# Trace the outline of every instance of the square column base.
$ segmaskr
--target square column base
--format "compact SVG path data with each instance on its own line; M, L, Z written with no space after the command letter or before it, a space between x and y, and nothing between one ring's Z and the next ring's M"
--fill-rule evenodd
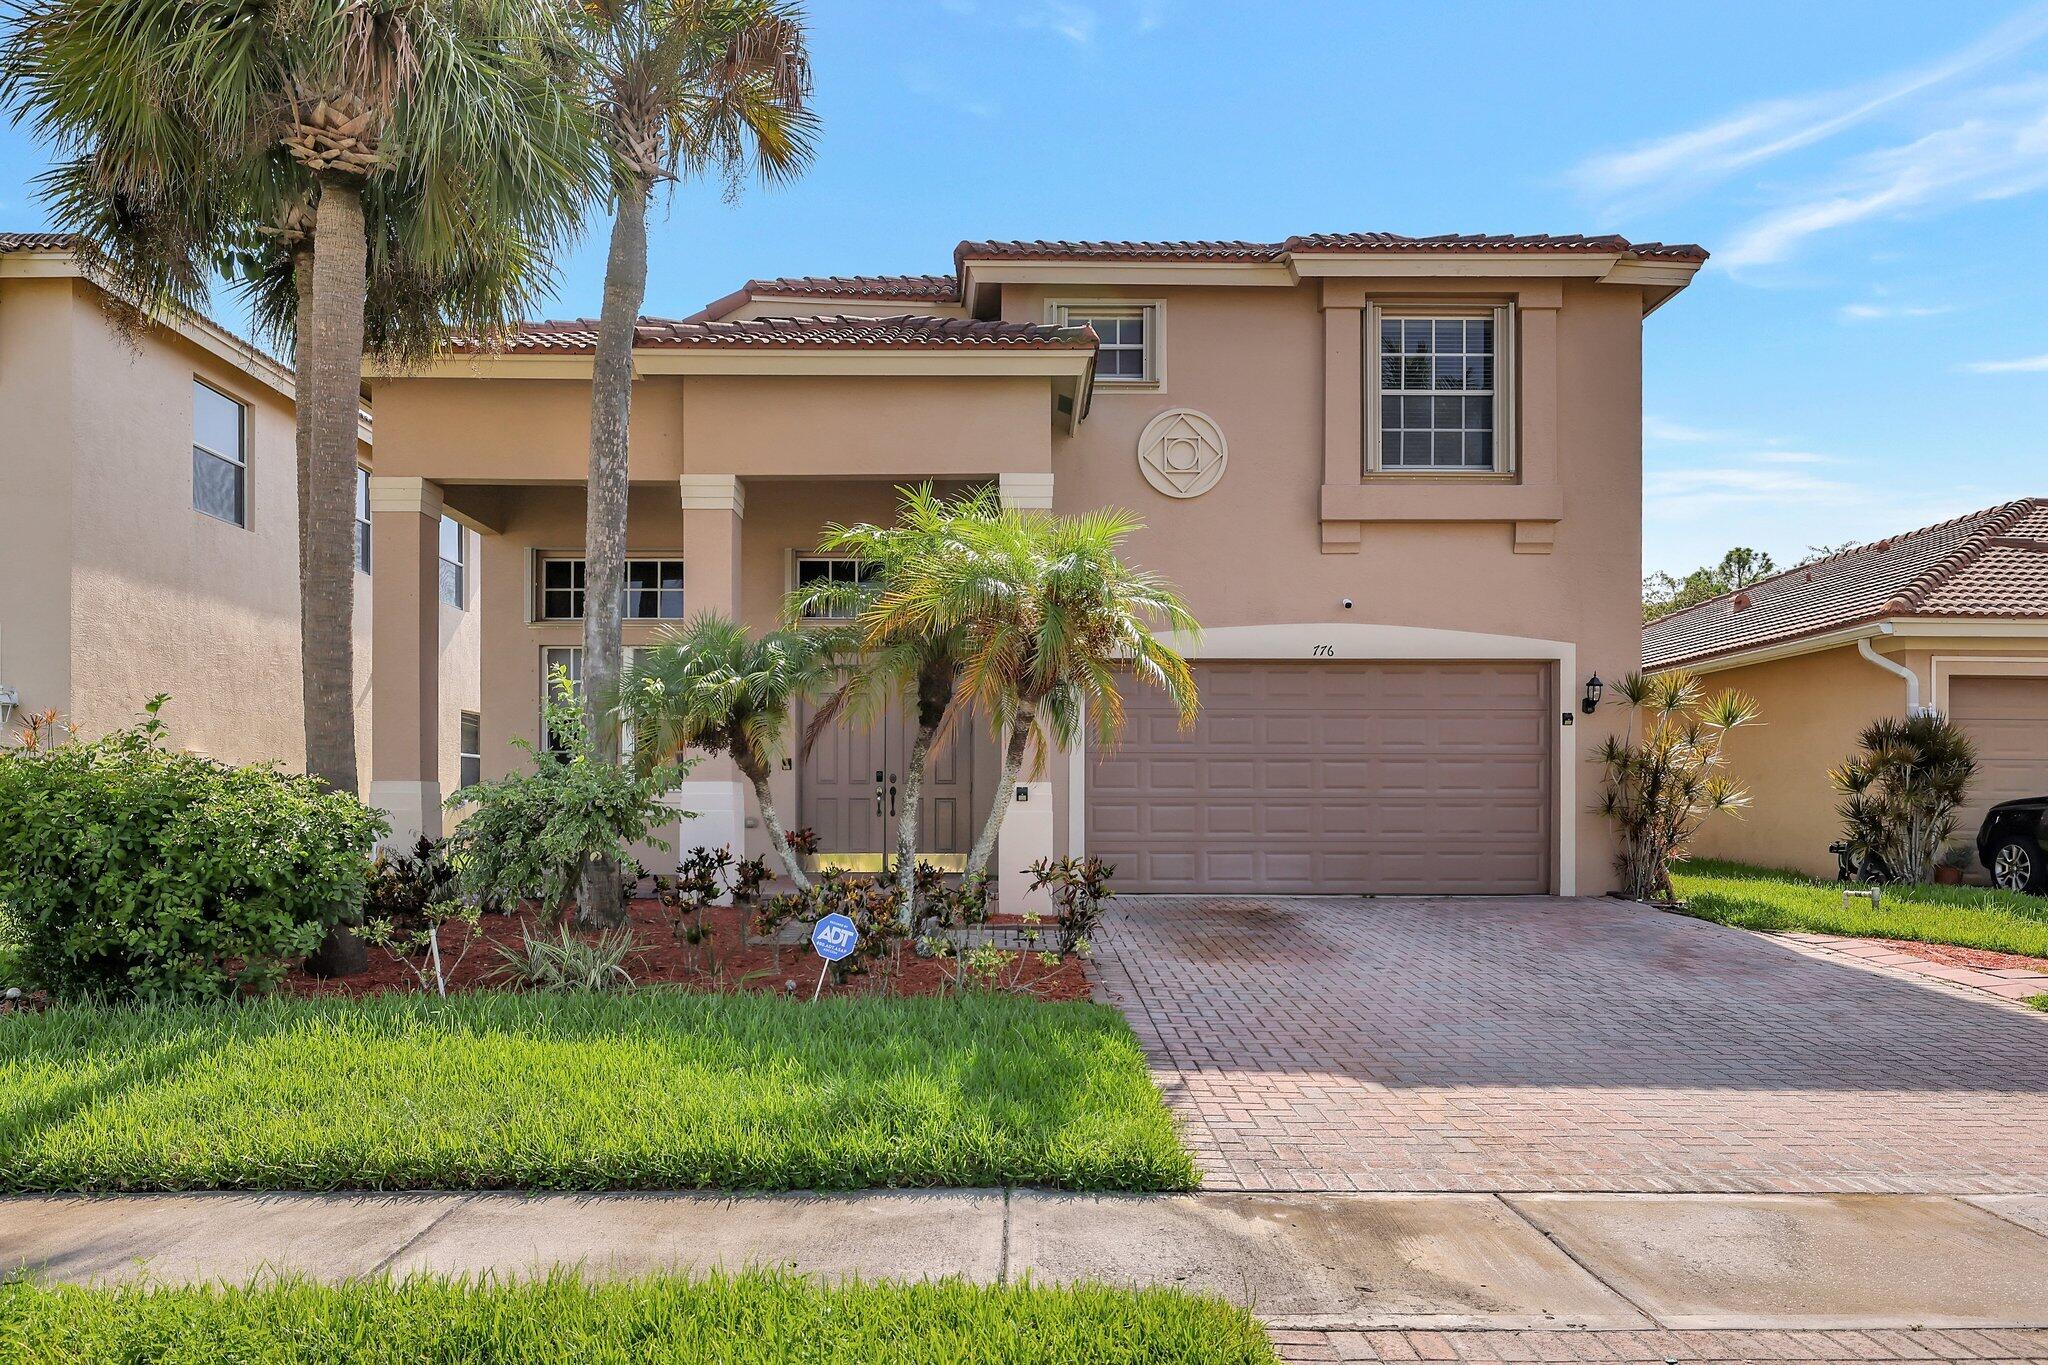
M664 835L674 846L659 865L642 858L651 871L660 867L672 872L692 849L702 847L715 850L722 846L729 847L737 859L746 857L745 821L747 784L739 779L685 779L673 793L663 799L663 804L694 818L681 818Z
M1025 799L1014 800L1005 814L998 838L995 858L997 899L1002 914L1020 914L1029 911L1048 916L1053 912L1050 898L1045 891L1027 892L1031 879L1029 865L1042 858L1049 859L1055 856L1055 825L1053 788L1049 781L1018 783Z
M437 782L374 780L371 785L369 804L385 813L392 829L379 846L409 852L413 844L422 836L432 839L441 838L444 829L440 790Z

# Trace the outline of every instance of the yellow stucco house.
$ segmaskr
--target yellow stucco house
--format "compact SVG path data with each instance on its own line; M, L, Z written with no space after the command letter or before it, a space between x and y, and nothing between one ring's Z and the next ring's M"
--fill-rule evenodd
M1204 718L1184 735L1155 696L1133 688L1122 744L1053 755L1010 813L997 854L1003 903L1021 900L1023 868L1039 855L1096 853L1115 863L1124 891L1598 893L1612 885L1610 834L1591 804L1589 757L1621 717L1580 707L1588 674L1626 672L1639 658L1641 356L1645 317L1686 285L1706 257L1699 248L1580 236L1406 236L1365 232L1239 242L963 242L949 274L757 280L687 319L643 318L636 337L625 643L644 646L666 623L709 609L767 628L794 583L859 570L817 551L826 524L890 518L900 484L994 485L1009 505L1072 512L1114 504L1144 517L1133 557L1177 582L1207 630L1194 651ZM378 442L369 502L376 561L373 797L401 826L432 827L445 780L419 719L446 708L425 650L435 606L434 525L450 516L481 534L481 759L486 776L519 762L512 739L541 743L544 676L580 664L583 523L594 322L534 322L499 350L450 355L422 371L371 374ZM905 722L843 727L774 777L785 818L818 831L826 858L872 860L893 844ZM942 862L965 854L999 769L979 722L940 756L925 792L926 855ZM696 814L683 842L766 850L747 787L724 764L703 764L675 799Z
M2048 794L2048 498L2025 498L1824 558L1648 623L1643 632L1644 667L1693 669L1713 688L1737 688L1758 700L1762 723L1730 736L1729 763L1755 802L1743 818L1712 819L1696 845L1701 855L1832 876L1836 862L1826 847L1842 833L1828 771L1853 753L1856 734L1873 719L1930 708L1955 718L1979 746L1979 770L1973 795L1959 818L1957 841L1973 839L1986 808L2004 800Z
M155 692L173 694L166 716L172 743L230 762L303 762L293 382L289 368L202 316L167 316L131 337L112 324L100 287L80 266L67 236L50 233L0 233L0 570L0 707L15 717L56 709L91 736L131 723ZM474 735L478 580L474 536L450 521L435 542L450 561L448 592L437 592L434 653L443 697L435 769L447 791L462 782L464 714ZM355 705L365 761L369 751L372 558L367 536L371 430L367 412L361 430Z

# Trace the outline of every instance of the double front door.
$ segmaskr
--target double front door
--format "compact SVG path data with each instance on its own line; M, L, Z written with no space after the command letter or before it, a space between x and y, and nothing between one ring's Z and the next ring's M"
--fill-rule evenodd
M799 772L798 822L816 832L819 840L816 863L863 871L886 871L892 865L904 812L906 768L916 732L914 711L897 701L873 718L843 718L820 735ZM991 801L993 779L999 774L991 740L973 720L963 718L935 748L928 759L920 802L919 857L947 871L960 871ZM809 709L799 719L808 726Z

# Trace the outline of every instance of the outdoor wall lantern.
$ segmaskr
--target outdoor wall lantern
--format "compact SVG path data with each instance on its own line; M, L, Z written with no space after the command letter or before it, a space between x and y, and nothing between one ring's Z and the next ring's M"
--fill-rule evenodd
M1604 683L1596 672L1587 681L1581 704L1582 713L1592 715L1598 707L1604 691Z
M0 730L4 730L18 704L19 699L17 690L12 686L0 685Z

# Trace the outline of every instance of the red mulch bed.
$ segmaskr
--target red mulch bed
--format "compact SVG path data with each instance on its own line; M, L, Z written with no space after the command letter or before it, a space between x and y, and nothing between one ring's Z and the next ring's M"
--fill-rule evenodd
M1966 947L1893 939L1880 939L1888 946L1900 952L1939 964L1984 970L2028 970L2048 974L2048 959Z
M746 942L746 930L753 911L714 906L702 913L711 934L703 944L686 944L675 935L657 900L638 898L630 904L629 927L637 947L624 963L636 986L666 984L704 990L782 991L791 980L806 999L817 984L821 962L805 944L781 946L778 969L773 946ZM491 979L502 961L493 944L518 945L523 927L535 935L556 933L551 920L523 911L514 915L486 914L459 965L454 965L465 934L462 925L442 926L441 948L451 991L495 988L501 984ZM824 995L932 995L951 990L956 963L919 957L905 943L896 962L886 960L842 983L825 982ZM407 965L388 950L371 946L369 971L353 976L323 980L297 968L286 977L281 990L305 996L356 995L419 989L419 982ZM1071 956L1048 968L1033 954L1026 954L1016 975L1016 988L1046 1001L1088 1000L1092 989L1084 961ZM997 915L991 924L1016 922ZM1002 982L1012 981L1007 967Z

